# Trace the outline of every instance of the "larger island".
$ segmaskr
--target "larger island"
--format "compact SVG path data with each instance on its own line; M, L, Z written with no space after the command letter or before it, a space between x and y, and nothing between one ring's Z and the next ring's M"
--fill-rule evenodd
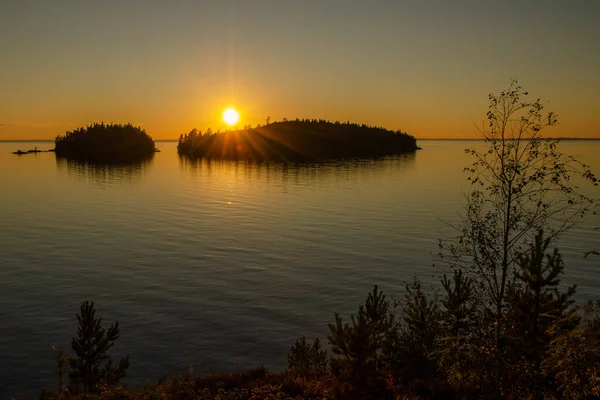
M383 128L346 122L344 123L312 119L285 120L260 126L222 132L212 132L210 129L203 133L195 129L179 137L178 154L191 157L216 159L239 160L259 162L269 161L280 162L310 162L334 159L363 158L375 158L413 152L419 149L413 135L400 131L394 131Z

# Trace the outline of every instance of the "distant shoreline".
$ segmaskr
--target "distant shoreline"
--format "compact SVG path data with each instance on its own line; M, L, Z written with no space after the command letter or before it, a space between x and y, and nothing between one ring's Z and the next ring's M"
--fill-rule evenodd
M42 139L38 140L34 139L26 139L14 140L0 139L0 142L4 142L8 143L12 142L13 143L34 142L39 143L52 143L56 142L54 140ZM160 140L154 140L154 142L176 142L179 140L175 139L164 139Z
M483 141L486 139L480 138L417 138L417 140L424 141ZM598 138L567 138L559 137L557 138L551 137L547 138L541 138L543 139L547 139L565 141L600 141L600 137Z
M0 139L0 143L21 143L25 142L48 143L54 143L54 140L42 139ZM416 138L417 140L422 141L482 141L486 139L470 138ZM546 138L551 139L563 141L600 141L600 137L596 138ZM178 139L156 139L155 142L178 142Z

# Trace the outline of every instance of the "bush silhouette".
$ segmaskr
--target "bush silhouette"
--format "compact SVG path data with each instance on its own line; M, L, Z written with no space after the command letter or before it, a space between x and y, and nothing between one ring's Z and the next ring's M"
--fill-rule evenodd
M556 385L556 392L568 399L595 399L600 398L600 302L589 302L584 306L579 308L557 320L549 330L551 337L546 356L542 362L542 370L544 374L554 377ZM578 322L573 329L567 330L563 328L565 323L571 324L574 320ZM583 321L579 320L583 314Z
M288 368L302 370L318 370L326 368L328 363L327 352L321 348L320 340L317 337L311 346L307 341L305 336L297 340L291 348L288 354Z

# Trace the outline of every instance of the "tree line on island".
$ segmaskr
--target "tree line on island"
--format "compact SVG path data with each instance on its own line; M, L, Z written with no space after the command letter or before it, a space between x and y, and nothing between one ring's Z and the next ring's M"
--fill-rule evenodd
M267 118L267 124L254 127L247 126L243 129L221 132L213 132L210 128L204 133L196 129L180 136L177 147L179 154L199 158L209 158L258 162L300 162L347 158L374 158L401 154L416 151L418 147L415 138L406 132L389 130L384 128L362 124L333 122L321 119L300 119L271 122Z
M400 300L389 299L376 285L355 314L346 319L336 313L329 325L328 349L317 339L310 341L303 336L291 346L288 355L288 370L272 373L261 367L246 371L198 377L191 366L187 374L171 377L143 387L127 388L120 383L128 367L127 357L114 366L108 353L119 336L117 323L105 330L96 316L93 303L83 303L78 318L79 328L72 342L73 358L56 346L58 393L43 392L41 397L47 399L95 398L102 399L520 399L591 399L600 397L600 301L575 305L576 286L564 287L559 280L566 268L559 251L554 248L558 238L598 204L593 199L582 193L573 177L597 187L599 181L587 166L557 151L557 141L542 138L539 131L556 123L555 114L544 112L540 101L529 101L523 89L515 82L498 96L491 95L486 125L480 128L488 146L484 151L468 150L475 160L466 170L473 189L467 194L462 220L455 225L456 236L440 241L439 258L448 271L440 277L439 287L428 292L417 278L406 285Z
M55 156L70 159L93 162L113 163L134 162L146 159L152 156L156 150L154 140L141 127L130 124L115 124L96 123L67 132L62 136L57 136L55 140Z
M415 138L406 132L390 130L380 127L313 119L284 120L270 123L268 118L266 125L247 126L243 129L213 132L209 127L204 133L196 129L180 136L177 147L178 154L190 157L257 162L310 162L334 159L363 158L376 158L413 152L419 148ZM85 127L81 127L56 137L54 151L58 157L83 161L106 163L136 162L151 157L157 150L153 140L142 128L129 124L115 124L95 123ZM37 152L37 148L28 152L18 151L14 154L25 154Z

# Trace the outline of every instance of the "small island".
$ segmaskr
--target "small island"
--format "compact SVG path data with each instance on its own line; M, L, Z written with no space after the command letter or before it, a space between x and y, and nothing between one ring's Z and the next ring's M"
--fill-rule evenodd
M45 152L53 152L54 150L55 149L45 150L39 150L36 145L36 148L24 151L23 151L19 149L19 150L12 152L12 154L19 155L31 154L35 154Z
M157 151L153 139L141 127L137 127L131 124L113 124L95 123L95 124L69 131L63 136L57 136L55 140L55 152L57 157L63 157L69 159L99 163L120 163L135 162L149 158Z
M209 128L204 134L196 129L180 136L178 144L178 153L189 157L260 162L314 162L332 159L373 158L403 154L418 150L416 139L410 134L400 131L394 131L383 128L347 122L343 123L312 119L287 120L254 127L247 126L243 129L223 132L212 132Z

